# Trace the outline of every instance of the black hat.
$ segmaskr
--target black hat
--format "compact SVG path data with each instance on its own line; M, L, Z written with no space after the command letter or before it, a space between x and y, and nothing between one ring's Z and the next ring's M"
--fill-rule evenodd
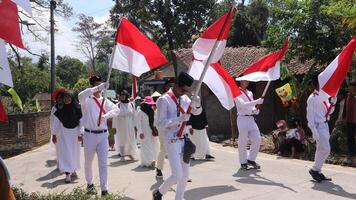
M190 75L185 72L181 72L177 78L176 83L177 84L180 86L187 86L189 87L193 84L194 80Z
M89 78L90 85L94 85L96 81L97 82L102 82L102 78L100 76L96 75Z
M127 90L122 90L124 91L121 91L120 95L129 96L130 96L130 95Z

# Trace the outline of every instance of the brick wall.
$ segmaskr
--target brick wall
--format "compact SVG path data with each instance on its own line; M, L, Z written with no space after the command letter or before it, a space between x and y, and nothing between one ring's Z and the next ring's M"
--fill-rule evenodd
M31 113L23 114L9 115L9 122L0 122L0 156L5 157L13 156L28 150L35 147L42 145L48 142L50 138L50 134L49 121L50 112L41 112L37 113ZM22 121L22 135L19 134L18 126Z

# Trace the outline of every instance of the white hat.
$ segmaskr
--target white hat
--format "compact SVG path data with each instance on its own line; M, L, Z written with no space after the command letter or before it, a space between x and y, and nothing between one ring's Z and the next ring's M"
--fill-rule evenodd
M156 91L150 96L153 97L160 97L162 95L158 92Z

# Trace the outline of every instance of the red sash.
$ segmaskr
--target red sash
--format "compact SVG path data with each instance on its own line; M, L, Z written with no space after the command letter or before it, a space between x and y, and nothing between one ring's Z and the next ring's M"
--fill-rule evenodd
M331 112L331 108L335 105L332 104L331 103L329 107L326 102L327 101L323 101L323 104L326 110L327 111L325 115L326 119L327 120L328 120L330 112Z
M99 108L100 111L101 106L98 100L94 97L92 97L95 102ZM106 114L106 112L104 108L103 109L103 113Z
M246 91L247 90L245 90L242 88L240 88L240 89L248 99L250 102L252 101L250 97L248 95Z
M185 114L186 113L183 108L179 105L178 104L177 100L175 96L172 92L169 92L167 93L176 105L178 107L179 107L180 112L183 114Z

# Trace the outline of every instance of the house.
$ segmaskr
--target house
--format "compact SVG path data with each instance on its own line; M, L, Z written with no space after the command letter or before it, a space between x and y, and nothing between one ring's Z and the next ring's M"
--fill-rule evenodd
M223 108L218 100L208 87L203 84L201 91L202 103L206 109L209 125L208 134L220 135L223 138L236 138L237 134L236 119L236 109L234 108L229 111ZM257 123L262 133L267 134L275 128L275 122L280 119L285 119L287 115L287 111L282 105L280 99L274 91L274 89L285 84L283 81L278 80L272 82L267 92L260 114L256 117ZM240 47L238 48L225 48L224 54L221 60L221 63L232 77L238 77L248 66L267 53L267 49L260 47ZM315 64L311 61L303 63L295 59L294 59L285 65L289 70L293 74L298 78L302 78ZM178 68L177 72L184 71L188 71L191 64L193 55L191 49L179 49L174 51L177 58ZM260 97L265 87L266 82L259 82L255 83L251 82L249 88L254 94L256 98ZM174 72L172 64L169 64L157 69L163 73L165 79L174 77ZM142 77L143 79L152 81L155 80L154 73L152 73ZM304 111L301 110L301 116L305 116Z

